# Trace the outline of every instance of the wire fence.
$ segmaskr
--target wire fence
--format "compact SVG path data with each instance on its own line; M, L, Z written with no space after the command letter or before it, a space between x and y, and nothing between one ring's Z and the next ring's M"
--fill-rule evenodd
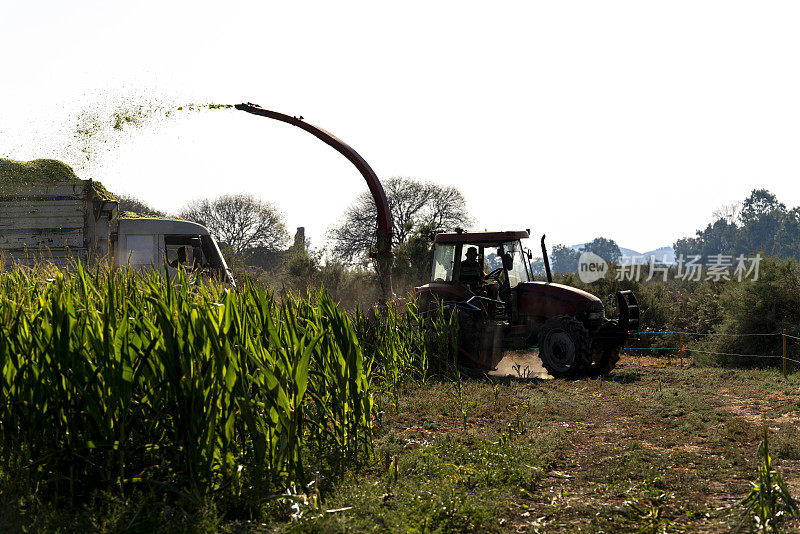
M625 351L668 351L679 353L681 364L685 353L694 353L720 356L765 359L775 359L782 360L783 368L783 375L786 376L786 363L790 362L800 365L800 361L789 357L787 351L787 340L794 341L800 341L800 337L782 332L760 333L742 333L738 334L694 332L680 330L674 331L666 331L646 330L636 332L637 335L678 335L678 347L672 347L626 347ZM729 352L721 352L705 350L684 346L684 336L706 337L710 336L729 337L780 337L782 341L782 355L766 354L749 354ZM668 353L668 362L672 353Z
M781 333L758 333L736 334L714 333L706 333L683 331L640 331L636 334L677 334L701 336L718 336L739 337L762 336L781 336ZM794 337L787 334L785 335L788 337ZM799 336L794 338L800 340Z

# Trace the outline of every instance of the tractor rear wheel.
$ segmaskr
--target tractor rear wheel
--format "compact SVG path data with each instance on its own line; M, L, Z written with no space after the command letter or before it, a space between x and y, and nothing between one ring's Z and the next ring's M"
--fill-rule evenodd
M573 317L567 316L556 316L547 320L540 329L538 339L539 355L545 369L555 378L574 378L580 376L586 372L591 364L590 353L591 342L589 333L582 323Z

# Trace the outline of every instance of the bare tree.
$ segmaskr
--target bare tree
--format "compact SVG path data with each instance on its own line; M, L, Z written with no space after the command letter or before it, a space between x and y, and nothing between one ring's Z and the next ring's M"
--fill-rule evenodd
M204 225L221 243L230 247L238 254L251 247L260 246L270 249L277 249L285 246L289 238L283 215L275 204L259 200L251 194L222 195L214 199L204 199L191 202L181 212L180 216Z
M392 216L393 246L404 244L417 226L424 225L439 229L448 230L458 226L468 226L470 222L465 200L459 189L400 177L393 177L383 183ZM329 239L331 243L333 257L345 263L356 263L363 258L365 252L374 246L376 237L377 210L370 192L364 192L358 196L353 204L347 208L343 216L342 223L329 231Z
M737 223L741 214L743 203L741 202L733 202L728 204L724 204L718 208L713 212L712 219L715 221L721 219L725 221L729 224Z

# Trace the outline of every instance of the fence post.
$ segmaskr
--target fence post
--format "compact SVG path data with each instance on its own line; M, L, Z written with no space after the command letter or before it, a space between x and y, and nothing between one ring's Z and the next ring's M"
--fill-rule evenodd
M679 331L679 339L680 359L680 363L681 369L683 366L683 355L682 334L682 328L680 328Z
M784 328L782 333L783 349L783 377L786 378L786 331Z

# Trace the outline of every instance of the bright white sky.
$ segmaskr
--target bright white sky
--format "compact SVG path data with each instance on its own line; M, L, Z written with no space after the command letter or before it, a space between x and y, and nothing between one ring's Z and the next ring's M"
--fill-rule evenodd
M246 190L281 206L290 229L305 225L315 247L324 244L325 232L366 184L345 158L304 131L285 124L231 110L178 115L134 129L103 134L90 161L80 159L73 137L77 116L84 110L106 116L117 106L153 102L251 102L292 115L301 115L350 143L382 177L405 176L461 187L480 229L531 228L552 243L575 244L603 235L639 252L670 244L706 224L718 206L744 198L752 188L767 187L789 206L800 205L800 68L800 3L719 1L625 2L230 2L1 1L0 8L0 156L17 159L56 158L71 164L82 177L101 180L110 190L137 195L159 209L176 211L190 199Z

